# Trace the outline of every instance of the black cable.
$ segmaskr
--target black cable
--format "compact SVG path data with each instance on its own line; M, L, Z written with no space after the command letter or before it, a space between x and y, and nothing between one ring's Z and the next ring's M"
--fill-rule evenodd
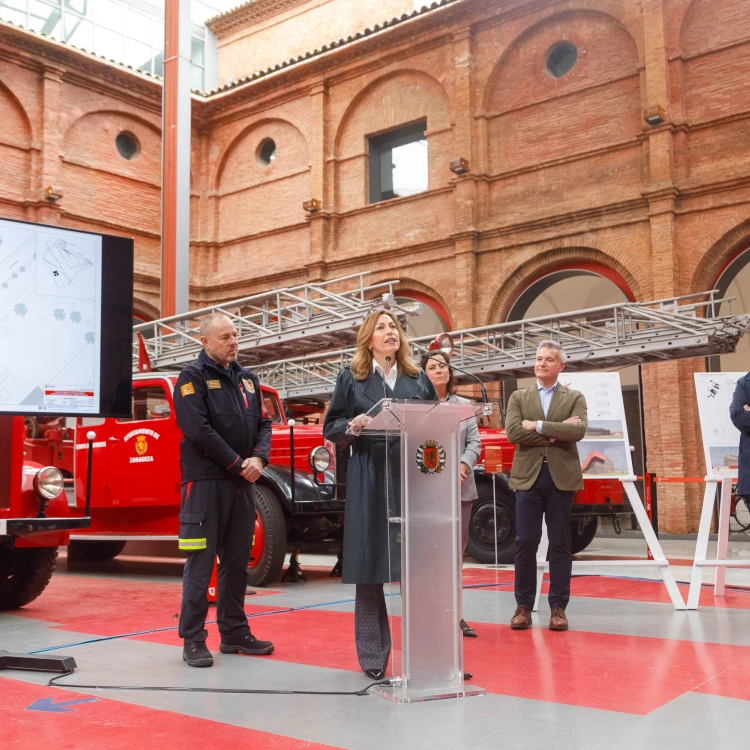
M370 688L379 685L385 685L389 686L394 683L390 680L375 682L358 691L347 692L341 691L316 691L294 690L248 689L209 688L193 687L165 686L141 686L107 685L56 684L58 680L73 674L73 669L50 679L47 686L82 689L101 690L156 691L234 694L279 695L319 695L342 696L367 696Z

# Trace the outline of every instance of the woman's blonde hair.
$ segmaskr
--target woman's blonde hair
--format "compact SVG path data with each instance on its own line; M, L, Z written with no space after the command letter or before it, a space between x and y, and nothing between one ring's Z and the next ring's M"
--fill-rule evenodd
M375 310L367 316L360 327L357 338L355 354L350 364L350 369L356 380L365 380L373 370L373 356L370 346L371 340L377 326L378 321L381 315L387 315L396 325L399 337L399 348L396 353L396 361L399 371L413 377L419 373L419 369L414 363L408 339L395 314L389 311L381 310Z

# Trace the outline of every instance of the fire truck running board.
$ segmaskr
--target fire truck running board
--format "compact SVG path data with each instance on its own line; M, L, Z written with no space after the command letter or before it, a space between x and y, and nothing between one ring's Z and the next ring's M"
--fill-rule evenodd
M364 278L369 274L365 272L323 282L283 288L230 301L171 317L134 325L133 350L133 372L139 372L139 333L142 338L151 369L175 369L195 359L201 350L199 327L201 318L215 312L223 312L233 320L238 330L239 360L243 365L252 366L282 357L305 355L352 344L356 341L357 330L367 315L374 309L385 307L397 310L404 314L417 313L421 308L419 303L402 307L395 302L394 291L397 280L367 285Z
M545 317L451 332L455 347L452 363L486 381L517 379L532 376L538 342L549 339L561 342L567 354L567 369L571 371L599 370L669 360L722 354L734 351L741 336L750 331L750 315L718 315L723 302L728 305L732 300L719 297L716 289L708 292L650 302L631 302ZM350 362L355 350L347 349L322 354L270 362L254 368L262 382L276 389L282 398L325 398L330 396L341 368ZM418 356L428 351L434 335L411 340L414 354ZM470 385L474 380L455 371L457 384Z

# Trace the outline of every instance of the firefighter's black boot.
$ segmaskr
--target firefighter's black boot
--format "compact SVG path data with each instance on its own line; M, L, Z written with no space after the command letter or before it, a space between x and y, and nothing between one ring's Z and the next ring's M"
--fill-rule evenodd
M211 667L213 664L213 659L204 642L188 641L184 642L183 660L191 667Z
M240 653L250 655L267 655L272 653L274 649L273 644L269 641L261 641L249 633L245 635L236 637L222 637L222 641L220 644L220 651L224 654Z

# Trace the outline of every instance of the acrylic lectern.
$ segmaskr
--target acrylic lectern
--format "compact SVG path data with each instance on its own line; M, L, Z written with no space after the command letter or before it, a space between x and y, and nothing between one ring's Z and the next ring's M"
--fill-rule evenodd
M356 433L365 439L380 439L386 442L386 469L384 478L389 531L387 538L392 583L385 586L393 644L389 674L395 684L375 689L382 695L400 703L484 694L482 688L464 684L463 638L459 623L462 615L462 556L460 526L460 458L462 454L462 422L492 412L490 404L387 399L380 401L368 414L372 420Z

